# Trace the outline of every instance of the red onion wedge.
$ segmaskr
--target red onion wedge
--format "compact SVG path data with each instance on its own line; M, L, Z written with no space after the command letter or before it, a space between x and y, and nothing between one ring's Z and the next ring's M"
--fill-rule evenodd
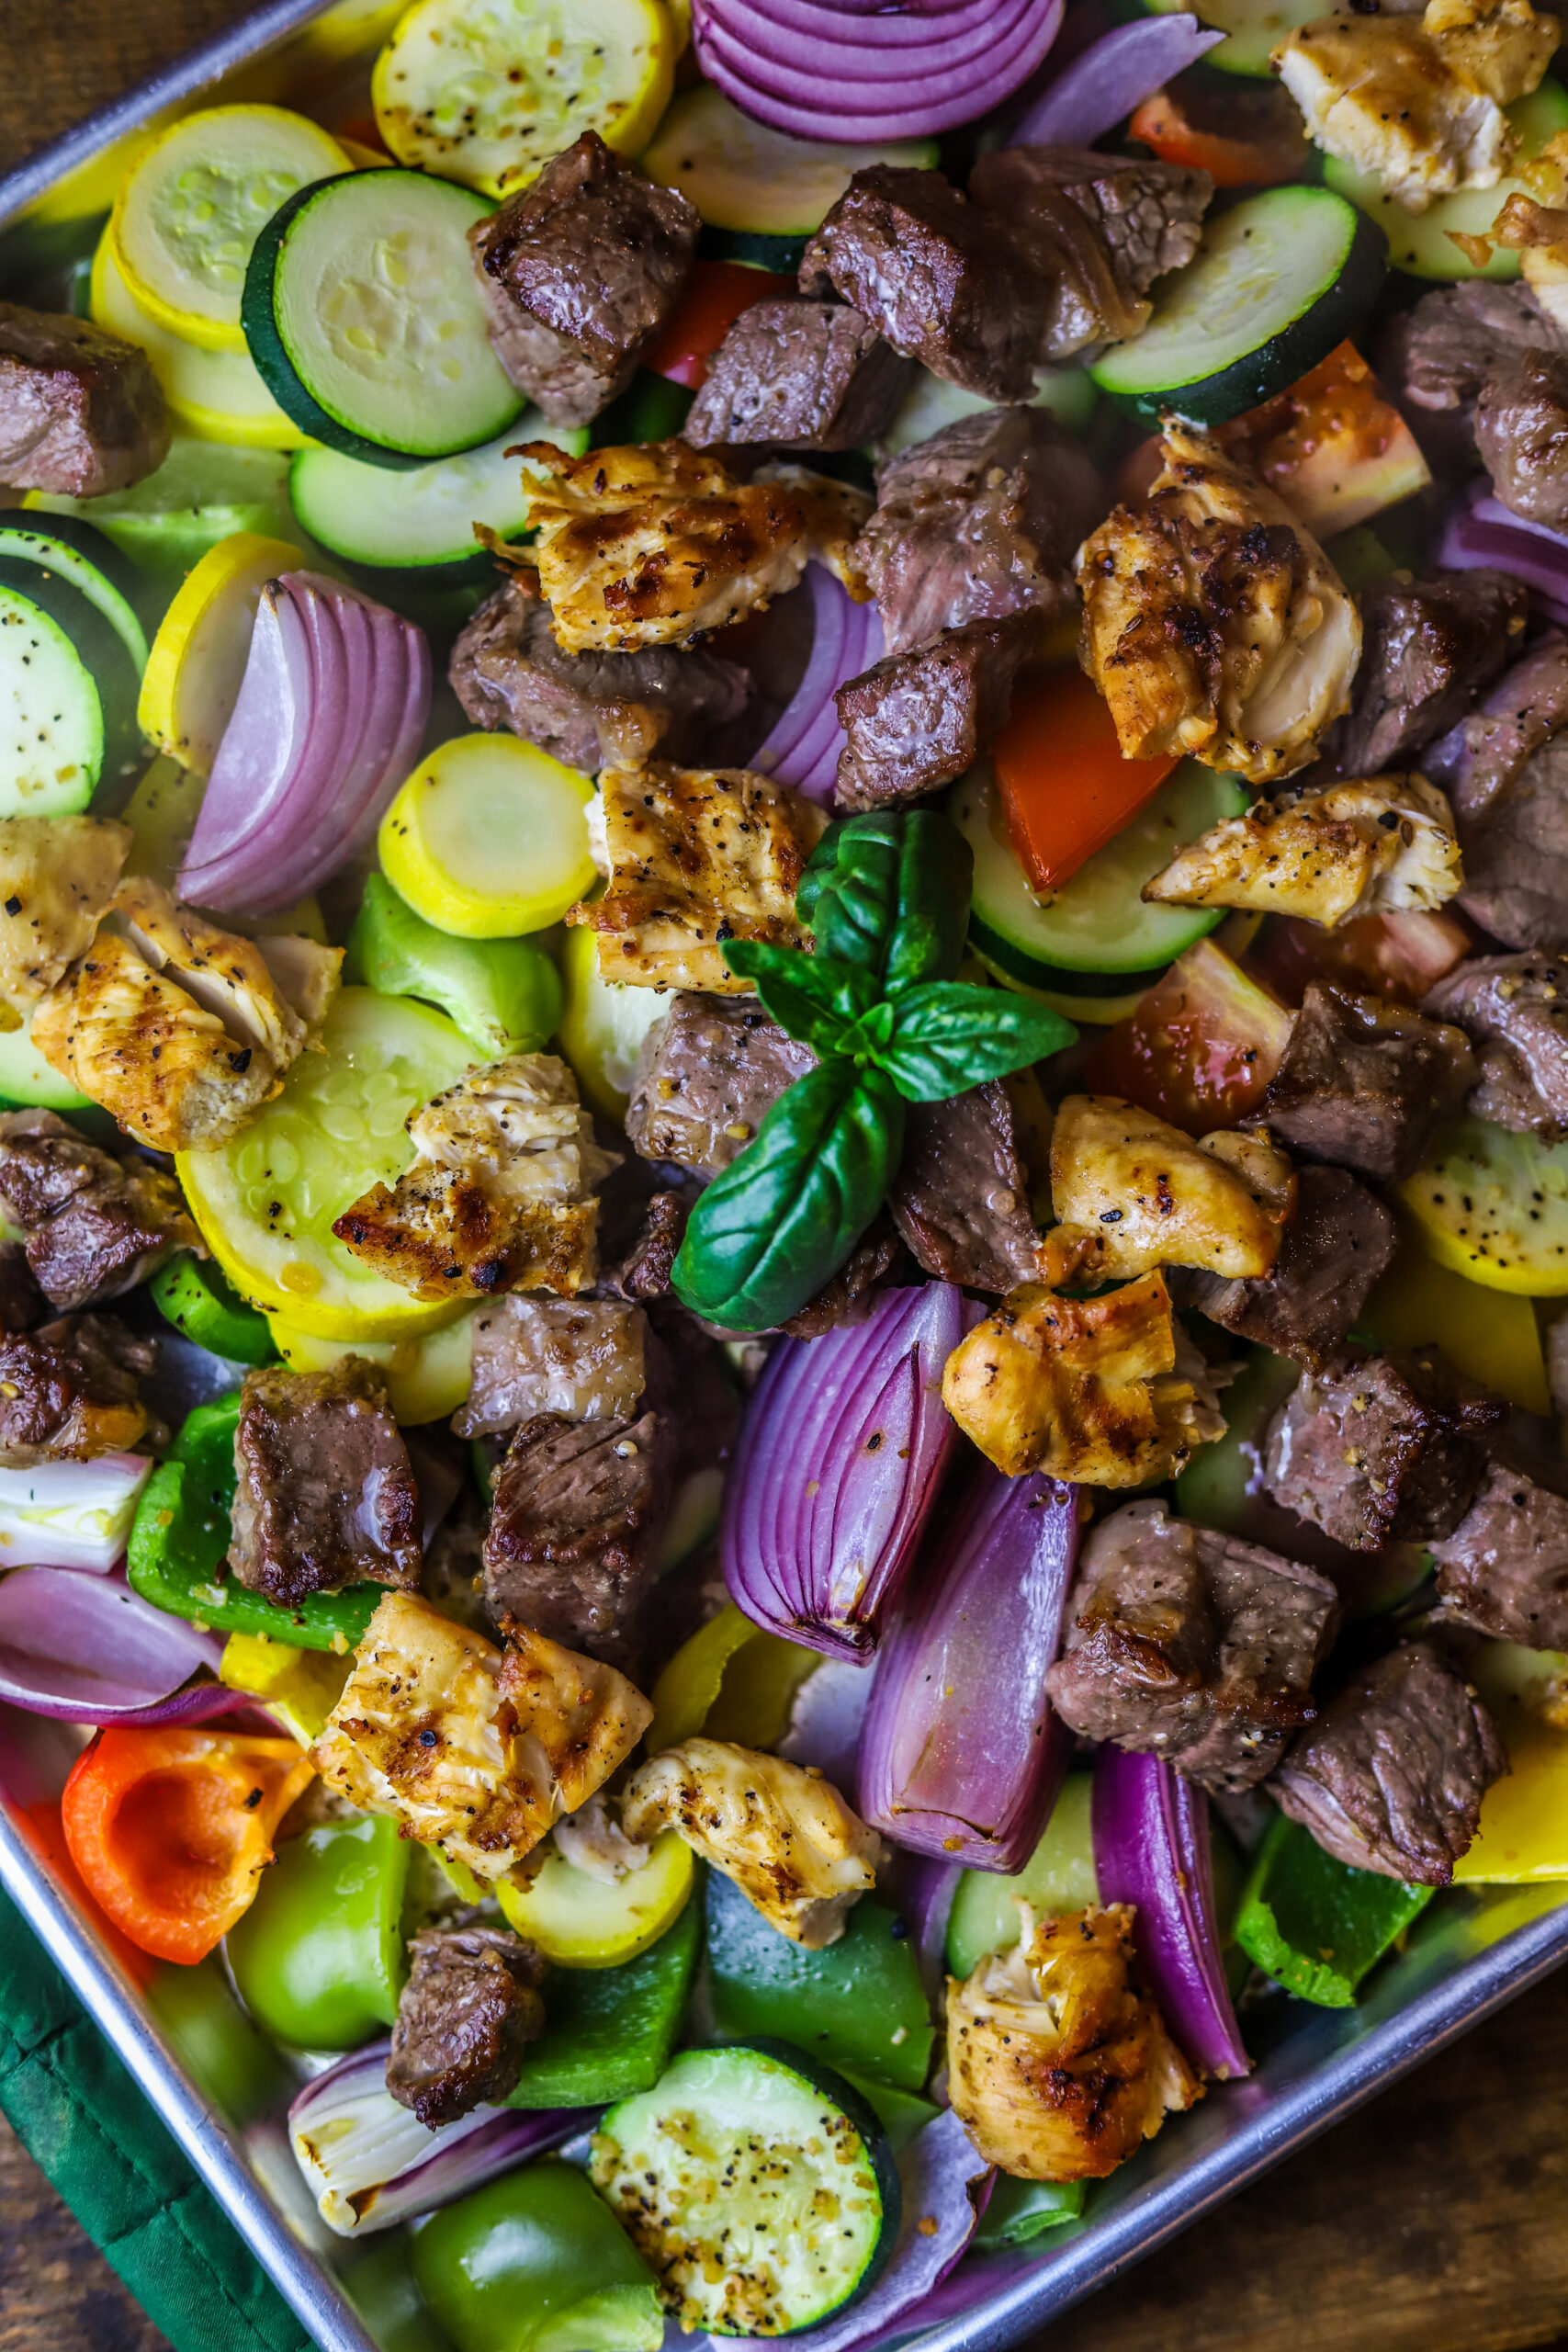
M1179 73L1193 64L1224 35L1200 25L1195 16L1180 14L1146 16L1111 30L1073 60L1027 110L1007 141L1009 146L1063 144L1089 147Z
M340 2236L367 2235L447 2202L537 2154L561 2146L595 2120L597 2109L521 2110L482 2105L455 2122L431 2130L389 2096L385 2080L389 2041L382 2040L351 2054L311 2080L293 2099L288 2117L290 2145L324 2221Z
M217 1672L223 1642L148 1604L130 1590L123 1578L60 1566L24 1567L0 1579L0 1700L28 1712L69 1722L101 1724L200 1721L248 1706L244 1697L214 1681L192 1681L203 1668Z
M773 126L805 140L869 141L923 136L979 118L998 105L1039 68L1060 26L1064 0L953 0L953 5L872 8L840 6L836 0L694 0L693 38L703 73L739 107Z
M1474 483L1450 515L1437 558L1438 566L1453 571L1492 566L1511 574L1526 586L1537 605L1551 619L1568 626L1568 537L1515 514L1493 495L1489 482Z
M49 1461L23 1469L0 1469L0 1570L42 1565L105 1574L123 1557L137 1502L153 1465L148 1456L116 1453L83 1461Z
M913 1598L886 1644L863 1737L857 1800L862 1815L902 1848L977 1868L1010 1873L1020 1869L1037 1843L1066 1769L1071 1742L1046 1702L1043 1678L1058 1649L1066 1597L1077 1548L1077 1490L1036 1475L1010 1479L987 1467L949 1499L935 1555L921 1561Z
M751 760L751 765L826 807L831 801L843 738L833 699L835 690L881 660L885 648L881 620L874 603L856 604L831 572L815 561L807 567L807 580L815 616L810 655L799 685Z
M1096 1760L1091 1804L1094 1860L1102 1902L1135 1905L1137 1946L1168 2029L1190 2059L1207 2075L1224 2077L1246 2075L1251 2064L1241 2040L1222 1963L1212 1878L1207 1800L1204 1792L1155 1755L1134 1754L1107 1744Z
M241 693L219 749L177 887L184 899L221 911L263 915L307 895L364 849L419 752L433 690L430 651L423 631L381 605L320 575L299 571L268 582L261 594Z
M776 1349L750 1403L726 1491L720 1542L722 1568L732 1598L755 1623L829 1656L865 1662L876 1648L883 1620L895 1603L957 1440L940 1395L943 1365L967 1328L963 1294L950 1283L881 1292L865 1317L810 1341L784 1340Z

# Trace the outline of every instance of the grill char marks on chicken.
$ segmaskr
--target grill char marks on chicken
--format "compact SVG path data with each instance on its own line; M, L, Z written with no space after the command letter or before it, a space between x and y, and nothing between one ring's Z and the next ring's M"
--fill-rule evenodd
M1269 1277L1234 1280L1198 1271L1175 1272L1170 1278L1173 1295L1236 1336L1315 1368L1327 1362L1341 1346L1399 1246L1398 1221L1382 1200L1344 1169L1309 1166L1299 1170L1296 1209L1285 1229L1278 1262Z

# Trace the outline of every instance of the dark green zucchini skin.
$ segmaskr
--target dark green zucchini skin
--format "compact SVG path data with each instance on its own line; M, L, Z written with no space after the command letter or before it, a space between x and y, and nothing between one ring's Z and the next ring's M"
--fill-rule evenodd
M697 251L701 258L732 262L794 277L797 272L808 240L807 232L790 233L726 229L705 224L700 233Z
M786 2041L771 2036L755 2036L729 2047L754 2052L795 2074L818 2094L836 2105L855 2127L870 2157L883 2203L883 2223L875 2251L852 2294L829 2315L836 2319L863 2298L884 2272L897 2244L902 2217L902 2183L886 2132L865 2098L840 2073Z
M1122 972L1086 971L1077 968L1048 965L1030 956L971 913L969 936L987 958L1027 987L1047 989L1057 994L1095 999L1122 996L1143 991L1163 977L1170 963Z
M141 676L122 637L102 612L77 588L38 561L12 559L0 547L0 586L6 587L50 616L68 637L87 673L101 706L104 738L102 766L88 807L95 815L111 814L124 797L129 784L142 763L143 745L136 717Z

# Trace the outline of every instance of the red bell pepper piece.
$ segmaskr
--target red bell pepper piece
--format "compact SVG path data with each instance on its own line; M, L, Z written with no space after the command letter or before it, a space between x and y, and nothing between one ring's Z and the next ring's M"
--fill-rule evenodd
M700 260L694 262L677 311L642 364L650 371L697 391L705 380L708 362L739 315L760 300L795 291L794 278L739 264Z
M1061 888L1092 854L1119 832L1179 763L1175 755L1145 760L1123 758L1108 705L1088 677L1075 665L1024 674L1015 689L1010 717L994 744L993 761L1012 846L1034 891L1043 898Z

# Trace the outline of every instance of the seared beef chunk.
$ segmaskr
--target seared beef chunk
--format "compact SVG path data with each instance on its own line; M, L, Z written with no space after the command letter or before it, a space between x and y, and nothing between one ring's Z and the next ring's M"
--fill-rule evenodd
M584 424L629 383L637 365L671 317L688 277L700 225L697 211L680 192L650 184L591 130L549 162L529 186L472 228L469 238L495 352L511 380L557 425Z
M899 654L971 619L1031 611L1044 624L1064 619L1078 607L1071 570L1077 547L1104 514L1105 499L1094 466L1078 440L1065 434L1042 408L996 408L962 418L897 456L879 475L878 504L856 544L855 560L879 604L888 654Z
M649 1197L640 1227L629 1250L607 1271L601 1273L598 1285L601 1295L644 1302L666 1296L671 1291L673 1263L682 1243L691 1204L676 1191L660 1190Z
M893 1268L903 1251L899 1237L880 1216L820 1292L781 1327L789 1338L814 1340L840 1324Z
M1379 359L1379 376L1398 400L1424 444L1444 463L1461 462L1472 452L1475 406L1491 374L1526 350L1554 352L1563 349L1563 337L1524 283L1498 284L1472 280L1427 294L1408 311L1395 315L1384 337Z
M1568 352L1529 349L1500 363L1487 375L1474 409L1476 444L1497 496L1505 505L1526 519L1559 529L1568 518Z
M512 1294L486 1306L473 1322L471 1393L451 1420L456 1434L466 1439L507 1430L541 1414L558 1414L573 1419L604 1420L634 1413L647 1385L648 1318L640 1308L616 1300L561 1300Z
M682 989L674 995L670 1012L646 1034L634 1080L625 1131L637 1152L647 1159L673 1162L710 1179L722 1172L754 1136L768 1110L791 1082L815 1065L809 1048L787 1036L752 998L719 997Z
M1474 1080L1474 1060L1463 1033L1378 996L1359 995L1332 982L1311 981L1259 1114L1282 1141L1307 1158L1342 1164L1374 1181L1393 1181L1413 1173L1439 1123L1463 1100Z
M28 1264L45 1296L57 1308L73 1309L112 1300L147 1278L177 1249L201 1247L175 1179L146 1163L119 1160L83 1138L66 1121L45 1110L29 1110L0 1115L0 1208L24 1230Z
M456 1928L426 1928L409 1942L410 1976L400 1999L385 2075L389 2095L432 2131L454 2122L480 2104L500 2104L517 2086L526 2046L543 2032L546 2016L538 1990L547 1971L536 1950L507 1930L477 1925Z
M963 1286L1001 1294L1041 1276L1041 1238L1030 1208L1029 1189L1012 1107L1003 1083L991 1080L945 1101L908 1105L904 1150L887 1201L897 1229L925 1273Z
M31 1272L24 1246L17 1240L0 1241L0 1333L12 1334L28 1332L48 1317L51 1306Z
M1479 1116L1516 1132L1534 1131L1554 1140L1568 1131L1568 963L1527 954L1467 959L1423 999L1423 1012L1462 1028L1479 1049L1479 1080L1469 1104Z
M116 1317L88 1315L59 1318L27 1334L12 1334L0 1340L0 1465L21 1468L53 1458L84 1459L129 1449L144 1434L148 1417L139 1395L139 1381L153 1371L155 1351L150 1342L135 1338Z
M285 1606L364 1580L416 1590L422 1561L420 1499L406 1447L393 1418L381 1373L365 1359L349 1355L322 1374L299 1374L274 1366L246 1373L235 1443L237 1489L232 1510L231 1565L240 1583Z
M1568 636L1552 630L1540 637L1527 654L1511 667L1476 709L1462 718L1422 756L1422 770L1443 787L1453 805L1467 858L1484 821L1526 773L1532 759L1568 722Z
M737 720L747 707L751 686L746 669L699 648L649 647L631 652L566 653L554 640L549 606L509 577L476 612L455 639L447 675L466 716L481 729L507 728L568 765L588 774L606 765L637 765L654 752L677 762L701 759L716 730Z
M637 1415L575 1422L558 1413L538 1415L519 1427L496 1480L491 1519L483 1551L487 1600L498 1624L520 1623L575 1650L630 1671L638 1658L637 1611L656 1580L659 1548L669 1510L676 1439L671 1412L649 1410Z
M839 808L859 810L907 805L967 771L1006 723L1018 669L1030 651L1036 629L1026 614L970 621L902 654L888 656L836 691L834 701L848 743L839 759L835 797Z
M1488 1465L1486 1478L1467 1513L1450 1535L1430 1546L1438 1566L1438 1587L1449 1615L1489 1635L1540 1649L1568 1648L1568 1466L1531 1463L1529 1471L1510 1448Z
M1294 1744L1269 1785L1282 1811L1306 1826L1321 1848L1348 1865L1417 1884L1446 1885L1474 1837L1484 1791L1507 1770L1507 1759L1490 1717L1460 1674L1429 1642L1404 1644L1354 1678Z
M1553 630L1507 673L1474 712L1459 723L1422 758L1423 770L1445 788L1454 808L1466 876L1457 904L1480 925L1510 947L1568 951L1568 735L1561 732L1568 723L1568 638Z
M1191 1271L1172 1283L1181 1305L1190 1305L1232 1333L1316 1369L1342 1345L1375 1284L1396 1253L1399 1238L1398 1222L1386 1204L1343 1168L1305 1166L1298 1173L1298 1198L1271 1276L1229 1280L1215 1274Z
M1046 1690L1062 1721L1082 1736L1162 1757L1188 1777L1215 1790L1241 1790L1258 1783L1276 1764L1292 1733L1312 1718L1311 1681L1332 1637L1338 1607L1335 1586L1314 1569L1168 1514L1163 1502L1124 1505L1096 1527L1086 1546L1069 1604L1065 1652L1046 1675Z
M1344 777L1361 777L1408 769L1425 746L1457 724L1500 673L1523 632L1529 600L1521 584L1501 571L1482 569L1422 582L1394 576L1371 583L1358 596L1363 628L1362 655L1355 675L1352 707L1325 741L1325 754Z
M832 288L870 321L895 350L919 360L939 377L993 401L1024 401L1032 394L1037 288L988 220L936 171L877 164L857 173L808 243L798 272L801 290L818 300Z
M163 394L145 353L138 346L73 316L42 313L0 301L0 486L87 498L129 487L163 464L171 439Z
M1085 148L1005 147L981 156L970 175L969 194L1036 279L1037 361L1055 364L1091 345L1134 336L1147 322L1150 307L1143 299L1156 279L1192 259L1214 183L1207 173L1156 161L1115 157Z
M755 303L736 320L708 364L707 374L681 433L693 447L765 442L807 450L836 451L874 442L885 430L914 371L859 311L839 303L784 297Z
M1484 1473L1488 1437L1506 1419L1506 1407L1462 1378L1436 1348L1429 1347L1362 1360L1343 1357L1321 1374L1306 1373L1269 1429L1265 1448L1265 1483L1275 1502L1306 1519L1349 1549L1371 1552L1396 1539L1430 1542L1450 1535L1470 1506Z

